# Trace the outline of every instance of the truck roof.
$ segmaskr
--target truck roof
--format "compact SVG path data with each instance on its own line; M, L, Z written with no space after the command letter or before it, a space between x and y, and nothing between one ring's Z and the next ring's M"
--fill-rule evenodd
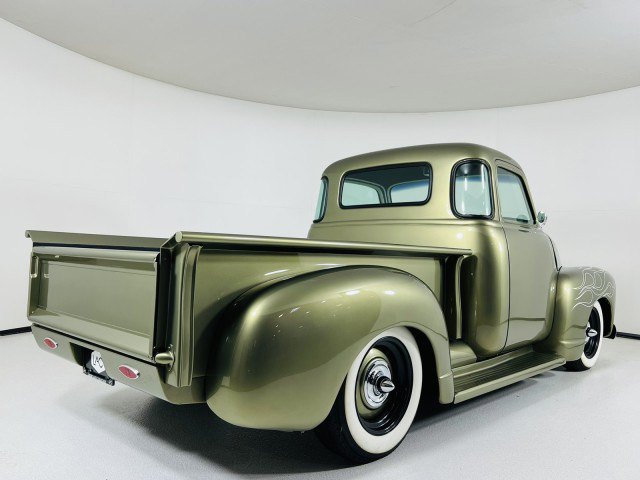
M454 163L459 160L471 158L479 158L491 163L498 159L509 163L520 169L519 164L506 154L491 148L477 144L469 143L442 143L440 144L431 144L403 147L372 152L349 157L335 162L326 168L324 174L326 176L341 175L348 171L364 168L393 164L423 161L433 164L440 162Z
M322 238L317 230L335 223L371 221L401 221L457 220L450 206L450 191L451 173L455 165L462 160L477 159L484 161L490 166L490 170L495 173L498 160L509 164L521 171L519 164L507 155L494 149L473 143L443 143L412 146L379 151L354 156L337 161L326 168L323 175L326 179L326 206L323 217L312 225L313 238ZM396 164L425 163L431 164L431 186L428 200L422 205L390 205L383 208L343 208L340 204L339 198L342 180L345 174L350 171Z

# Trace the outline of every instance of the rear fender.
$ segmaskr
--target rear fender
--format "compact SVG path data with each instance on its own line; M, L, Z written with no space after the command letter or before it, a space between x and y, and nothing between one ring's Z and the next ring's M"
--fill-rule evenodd
M254 428L288 430L308 430L320 424L328 415L351 364L365 345L379 333L393 326L406 326L423 333L433 348L441 402L452 402L453 390L447 332L441 308L432 291L422 282L408 273L390 268L372 267L344 267L308 273L267 285L258 286L241 297L229 309L226 316L228 326L220 336L221 344L214 346L206 383L207 404L221 418L233 424Z
M590 267L581 267L567 268L563 267L559 273L558 277L555 310L552 330L548 338L539 345L540 350L552 352L562 356L568 361L573 361L579 359L583 351L586 337L585 331L589 316L595 302L599 301L606 304L603 310L605 316L604 323L605 327L604 336L609 336L613 333L616 290L615 282L611 274L602 269Z

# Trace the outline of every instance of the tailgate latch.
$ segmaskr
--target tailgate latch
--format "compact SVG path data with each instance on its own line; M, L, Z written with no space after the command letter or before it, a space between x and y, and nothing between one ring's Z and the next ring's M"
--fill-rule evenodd
M158 364L167 366L167 370L171 372L175 359L174 354L172 350L172 345L169 345L166 352L162 352L156 353L154 357L154 361Z

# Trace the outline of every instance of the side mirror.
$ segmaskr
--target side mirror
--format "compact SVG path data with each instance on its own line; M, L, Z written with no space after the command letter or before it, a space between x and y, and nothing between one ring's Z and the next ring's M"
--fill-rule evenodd
M537 215L537 219L538 221L541 225L545 225L547 221L547 216L545 212L543 211L539 211Z

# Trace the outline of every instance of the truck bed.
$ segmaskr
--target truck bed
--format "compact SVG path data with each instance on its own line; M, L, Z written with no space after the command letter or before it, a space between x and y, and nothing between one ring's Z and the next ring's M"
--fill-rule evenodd
M452 303L447 309L453 316L451 328L455 328L456 300L444 294L449 275L444 275L446 259L467 256L471 251L462 249L352 242L336 242L289 238L245 236L181 232L168 239L111 236L35 231L28 231L26 235L33 240L28 317L37 326L65 334L81 343L99 346L156 365L156 354L170 351L175 360L169 369L157 364L162 380L171 386L187 388L194 384L201 388L202 382L193 380L204 377L216 339L216 327L226 307L247 290L265 282L274 282L312 271L355 265L378 265L403 270L417 277L429 286L441 303Z

